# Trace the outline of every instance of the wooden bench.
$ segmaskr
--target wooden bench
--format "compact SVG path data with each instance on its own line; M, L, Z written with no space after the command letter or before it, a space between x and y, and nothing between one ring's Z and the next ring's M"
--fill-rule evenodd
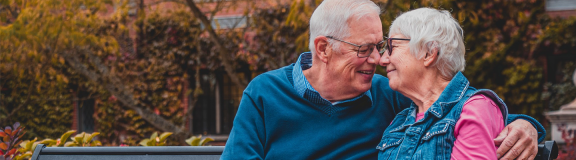
M47 147L42 144L38 144L30 160L74 160L78 159L89 160L165 160L218 160L224 149L224 146L169 146L147 147ZM538 160L543 160L556 159L558 155L558 148L555 141L546 141L545 143L539 145L538 153L535 159Z
M38 144L30 160L111 160L189 160L218 160L223 151L224 146L162 146L140 147L47 147L42 144Z

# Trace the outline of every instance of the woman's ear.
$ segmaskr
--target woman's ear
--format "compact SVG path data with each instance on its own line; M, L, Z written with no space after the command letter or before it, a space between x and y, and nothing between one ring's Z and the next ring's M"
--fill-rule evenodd
M325 63L327 63L329 58L331 54L329 47L328 41L327 37L323 36L319 36L314 39L314 41L316 54L313 56L315 56L319 59Z
M435 47L431 49L426 53L426 55L424 59L424 66L429 67L433 65L436 60L437 60L440 53L438 48L436 47Z

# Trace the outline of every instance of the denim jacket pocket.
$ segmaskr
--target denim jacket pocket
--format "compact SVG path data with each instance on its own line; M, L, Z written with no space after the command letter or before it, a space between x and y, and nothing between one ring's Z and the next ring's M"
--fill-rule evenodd
M383 136L383 137L381 141L376 148L377 149L378 149L381 151L387 150L386 149L391 147L398 146L403 141L404 137L402 134L392 134L388 133L390 134L388 135Z
M453 126L451 122L439 122L430 127L430 128L426 134L422 137L422 140L426 141L436 136L438 136L446 134Z

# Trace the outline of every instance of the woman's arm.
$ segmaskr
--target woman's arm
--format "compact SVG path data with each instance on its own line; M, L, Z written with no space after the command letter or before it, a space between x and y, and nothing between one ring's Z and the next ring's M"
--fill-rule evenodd
M464 104L460 118L456 123L454 135L456 139L454 145L451 155L452 159L497 159L496 151L497 149L493 139L497 137L500 132L504 129L505 123L499 108L491 99L481 94L473 96Z

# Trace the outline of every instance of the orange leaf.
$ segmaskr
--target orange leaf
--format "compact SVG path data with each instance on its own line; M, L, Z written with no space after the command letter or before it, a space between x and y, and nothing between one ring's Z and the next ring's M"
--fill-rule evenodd
M8 135L4 132L0 132L0 137L3 137Z
M18 138L18 139L22 139L22 137L26 132L27 131L22 131L19 137Z
M24 141L21 140L19 141L18 142L13 145L15 146L19 146L21 142L22 143Z
M15 137L16 135L17 133L18 135L18 130L13 130L11 134L10 135L11 137Z
M10 150L7 154L7 155L11 155L15 153L17 151L15 147L14 149Z
M8 146L4 143L0 143L0 149L5 150L7 150Z
M5 129L6 134L10 135L12 133L12 129L10 128L6 128L8 129Z

